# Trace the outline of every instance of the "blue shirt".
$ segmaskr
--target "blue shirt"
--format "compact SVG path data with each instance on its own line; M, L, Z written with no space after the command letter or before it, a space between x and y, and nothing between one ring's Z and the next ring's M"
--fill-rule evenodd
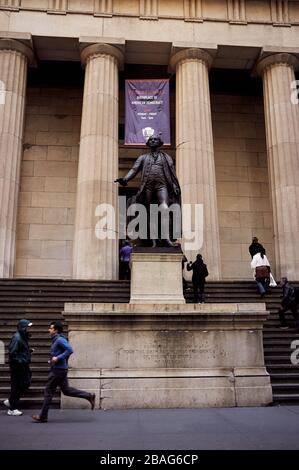
M130 245L125 245L125 246L121 248L120 252L121 260L125 262L129 262L130 260L130 256L132 252L133 249L132 248Z
M59 369L68 369L68 359L73 352L73 350L70 344L65 337L61 334L57 334L52 338L51 353L51 357L56 357L58 358L58 362L54 364L51 365L52 368Z

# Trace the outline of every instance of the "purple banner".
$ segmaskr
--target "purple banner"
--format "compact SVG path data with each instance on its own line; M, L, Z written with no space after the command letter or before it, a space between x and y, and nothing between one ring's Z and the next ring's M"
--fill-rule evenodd
M170 145L170 128L169 105L169 79L152 79L148 80L126 80L125 88L126 90L126 106L125 129L125 145L144 145L149 137L154 134L160 134L165 145Z

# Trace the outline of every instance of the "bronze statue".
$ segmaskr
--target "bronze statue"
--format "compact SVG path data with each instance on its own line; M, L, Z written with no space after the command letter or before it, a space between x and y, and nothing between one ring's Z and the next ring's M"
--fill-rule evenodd
M158 149L164 144L159 136L153 135L147 140L146 145L150 148L150 152L142 155L138 158L132 168L125 177L116 179L115 182L119 182L122 186L126 186L128 182L132 179L141 171L141 184L136 195L136 203L145 205L149 213L150 204L157 204L161 207L167 210L171 204L181 204L181 193L179 183L175 171L172 158L168 154ZM175 246L169 239L164 239L163 244L167 246ZM153 247L157 244L156 240L152 240Z

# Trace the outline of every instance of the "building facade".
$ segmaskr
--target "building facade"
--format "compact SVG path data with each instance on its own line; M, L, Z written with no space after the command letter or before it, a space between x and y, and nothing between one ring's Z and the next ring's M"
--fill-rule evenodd
M252 236L257 236L266 248L275 275L285 275L294 280L299 278L299 110L296 75L299 63L299 2L280 0L49 0L0 0L0 277L33 277L95 279L118 279L118 228L114 223L107 227L110 237L99 239L95 236L98 204L109 203L117 210L118 188L113 180L125 174L142 149L123 145L124 107L124 79L129 78L170 78L172 145L167 151L173 156L182 191L183 203L203 204L203 245L201 251L209 267L210 279L252 279L248 249ZM134 191L139 182L134 180L127 191ZM186 255L194 260L196 250Z

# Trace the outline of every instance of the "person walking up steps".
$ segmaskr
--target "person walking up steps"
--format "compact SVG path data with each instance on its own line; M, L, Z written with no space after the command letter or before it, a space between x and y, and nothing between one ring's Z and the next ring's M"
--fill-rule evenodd
M206 277L209 275L207 267L202 258L202 254L197 254L196 261L192 263L191 260L187 265L187 271L193 271L192 278L193 289L194 297L194 303L204 303L205 299L204 290Z

